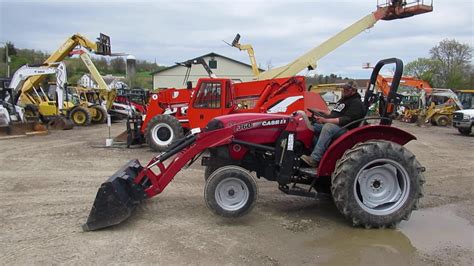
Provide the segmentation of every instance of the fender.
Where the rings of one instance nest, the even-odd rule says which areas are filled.
[[[351,149],[354,145],[371,140],[385,140],[394,142],[401,145],[404,145],[410,141],[416,139],[416,137],[410,133],[395,127],[384,125],[366,125],[349,131],[344,134],[333,142],[329,147],[322,158],[320,163],[320,167],[318,170],[318,176],[330,176],[333,172],[335,168],[337,160],[341,158],[346,150]]]

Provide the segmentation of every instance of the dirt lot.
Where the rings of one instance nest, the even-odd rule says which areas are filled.
[[[396,124],[417,135],[418,139],[407,145],[426,169],[425,197],[421,200],[421,208],[413,213],[409,221],[401,223],[397,229],[373,230],[354,228],[342,217],[330,199],[314,199],[289,196],[279,192],[275,183],[259,180],[259,198],[256,206],[250,214],[240,219],[230,221],[215,216],[206,208],[203,198],[203,168],[197,163],[179,174],[164,193],[142,205],[128,221],[119,226],[101,231],[83,233],[81,227],[87,217],[98,188],[103,181],[130,159],[137,158],[146,163],[154,154],[145,148],[138,149],[98,148],[104,142],[108,133],[106,126],[76,128],[72,131],[55,131],[49,135],[6,140],[0,140],[0,228],[0,264],[109,263],[211,264],[294,265],[304,264],[317,265],[424,265],[473,265],[473,223],[474,225],[473,194],[473,157],[474,137],[461,137],[454,128],[421,128],[405,124]],[[112,133],[117,134],[124,128],[124,124],[113,124]]]

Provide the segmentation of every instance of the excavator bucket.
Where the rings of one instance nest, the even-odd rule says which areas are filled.
[[[113,175],[105,182],[101,186],[98,191],[94,202],[86,223],[82,227],[84,231],[92,231],[104,228],[121,223],[129,217],[140,202],[147,197],[146,194],[140,185],[135,184],[133,181],[137,175],[141,172],[143,168],[137,160],[131,160]]]
[[[69,130],[73,128],[74,127],[74,123],[70,119],[60,116],[58,116],[49,122],[48,125],[49,128],[55,130]]]
[[[25,122],[27,123],[13,123],[6,125],[0,125],[0,137],[14,137],[18,136],[39,135],[47,135],[48,131],[46,127],[39,123],[29,122]]]

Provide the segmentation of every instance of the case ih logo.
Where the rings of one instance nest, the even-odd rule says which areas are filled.
[[[264,121],[262,122],[262,126],[266,126],[281,125],[286,124],[286,119],[277,119],[279,120],[274,120]]]

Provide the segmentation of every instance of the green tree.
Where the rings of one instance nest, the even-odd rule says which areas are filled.
[[[425,58],[419,58],[407,64],[404,69],[404,75],[412,76],[422,80],[426,81],[430,84],[435,87],[440,87],[438,78],[435,74],[439,67],[436,61],[431,59]]]
[[[437,74],[440,82],[443,87],[452,88],[461,88],[468,86],[472,67],[470,63],[472,59],[472,47],[468,44],[462,44],[455,40],[451,40],[445,39],[430,50],[431,59],[435,61],[437,65]]]

